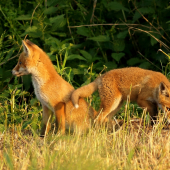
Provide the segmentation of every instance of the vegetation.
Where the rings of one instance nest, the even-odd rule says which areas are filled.
[[[138,2],[134,0],[129,1],[125,0],[54,0],[16,1],[8,0],[0,2],[0,107],[0,169],[95,169],[140,169],[168,169],[169,165],[168,161],[170,148],[168,143],[169,138],[165,133],[161,133],[163,126],[156,125],[150,132],[146,132],[145,126],[140,126],[138,130],[124,126],[119,131],[108,134],[103,128],[99,132],[92,129],[89,134],[83,136],[71,135],[62,136],[51,134],[44,139],[38,137],[41,124],[41,119],[42,109],[40,103],[35,97],[32,86],[30,76],[25,76],[21,78],[12,77],[11,70],[17,64],[18,56],[22,49],[22,40],[27,38],[42,48],[49,56],[59,74],[76,88],[93,81],[98,75],[112,69],[133,66],[159,71],[169,77],[169,59],[164,53],[169,53],[170,35],[170,22],[169,1],[153,0],[142,0]],[[134,105],[128,105],[129,113],[132,117],[140,117],[143,113]],[[100,102],[97,92],[88,100],[96,110]],[[123,107],[118,117],[126,119],[131,124]]]
[[[105,170],[118,169],[157,169],[169,169],[170,165],[169,161],[170,153],[169,137],[168,132],[160,133],[162,129],[157,126],[149,132],[139,124],[139,129],[136,129],[124,127],[118,131],[108,135],[108,133],[103,130],[99,132],[96,130],[91,130],[90,133],[84,136],[72,135],[61,136],[59,135],[49,135],[44,139],[40,138],[36,135],[32,136],[27,133],[22,133],[19,127],[15,134],[10,131],[6,131],[1,139],[0,164],[0,169],[22,169],[20,170],[43,169],[47,170],[50,169],[76,169],[87,170],[101,169]]]

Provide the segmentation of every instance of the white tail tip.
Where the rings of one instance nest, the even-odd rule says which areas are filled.
[[[79,106],[78,104],[75,104],[75,107],[76,109],[80,107]]]

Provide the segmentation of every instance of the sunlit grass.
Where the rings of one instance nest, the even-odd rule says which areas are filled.
[[[121,126],[122,127],[118,130],[108,134],[106,129],[91,129],[88,134],[81,135],[71,134],[64,135],[54,134],[51,133],[44,138],[40,138],[37,133],[31,133],[34,131],[30,128],[23,131],[19,126],[14,128],[9,128],[0,134],[0,169],[65,169],[85,169],[136,169],[169,169],[170,165],[169,161],[170,155],[170,142],[169,131],[163,128],[162,130],[163,124],[159,123],[152,128],[148,128],[147,126],[143,126],[143,122],[137,121],[135,125],[131,120],[129,122]]]

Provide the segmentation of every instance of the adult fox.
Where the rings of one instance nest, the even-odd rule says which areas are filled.
[[[112,70],[95,79],[92,83],[79,88],[72,93],[71,99],[76,109],[79,107],[79,97],[87,97],[91,94],[98,89],[101,100],[100,111],[98,116],[96,120],[101,123],[105,118],[109,119],[119,110],[122,105],[123,101],[126,101],[129,95],[131,101],[136,101],[139,106],[143,108],[147,108],[148,113],[149,112],[150,116],[154,118],[158,113],[158,107],[164,111],[169,123],[170,121],[170,83],[166,77],[161,73],[153,71],[143,69],[135,67],[131,67],[129,68],[125,68]]]
[[[96,115],[97,113],[93,108],[89,106],[85,100],[81,98],[79,101],[80,106],[78,110],[74,108],[74,107],[70,99],[71,94],[74,90],[74,88],[59,75],[54,68],[52,63],[49,58],[44,51],[27,39],[26,41],[22,41],[23,48],[23,52],[21,53],[17,64],[12,71],[13,75],[20,76],[24,75],[31,74],[32,80],[33,85],[36,96],[42,105],[43,111],[43,124],[41,134],[43,137],[47,131],[48,132],[50,128],[49,120],[51,116],[51,110],[55,114],[57,127],[61,130],[62,133],[65,133],[65,129],[68,128],[76,130],[81,132],[86,131],[86,129],[90,127],[91,123]]]

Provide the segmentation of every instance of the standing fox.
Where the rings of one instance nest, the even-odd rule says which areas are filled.
[[[34,44],[28,40],[22,41],[23,51],[20,56],[17,64],[12,71],[13,75],[20,76],[24,75],[31,74],[35,93],[37,98],[41,102],[43,110],[43,126],[41,132],[42,137],[49,131],[50,125],[48,122],[51,117],[51,110],[55,114],[56,120],[57,128],[61,130],[62,133],[65,133],[65,128],[72,128],[77,130],[81,132],[85,130],[90,127],[91,123],[96,115],[97,113],[93,108],[89,106],[85,100],[81,98],[79,101],[80,106],[78,110],[74,108],[74,107],[70,99],[71,93],[75,90],[72,86],[61,77],[59,75],[54,68],[49,58],[44,51]]]
[[[109,119],[119,110],[122,105],[123,101],[126,101],[129,95],[131,101],[135,101],[141,108],[146,108],[152,118],[158,114],[158,107],[164,111],[168,122],[170,122],[170,83],[166,77],[161,73],[143,69],[135,67],[131,67],[129,68],[125,68],[112,70],[106,73],[99,77],[93,82],[88,85],[79,88],[72,93],[71,99],[75,107],[78,108],[80,102],[78,97],[87,97],[91,94],[98,89],[101,100],[100,111],[101,113],[96,117],[97,122],[102,123],[105,119]]]

